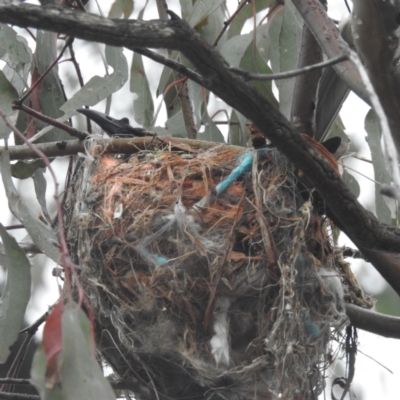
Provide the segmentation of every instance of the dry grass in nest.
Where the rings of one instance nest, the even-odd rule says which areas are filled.
[[[89,151],[94,157],[78,160],[74,183],[70,189],[66,208],[69,243],[76,262],[82,267],[80,278],[95,314],[98,349],[120,377],[135,381],[137,398],[163,398],[223,398],[227,399],[264,398],[306,399],[319,394],[323,390],[324,372],[329,363],[331,342],[348,322],[344,310],[344,300],[368,307],[370,303],[358,286],[348,266],[337,252],[333,252],[328,234],[329,222],[315,211],[311,203],[312,194],[299,184],[290,164],[273,148],[241,153],[223,146],[195,154],[156,148],[123,158],[102,154],[102,149],[94,143]]]

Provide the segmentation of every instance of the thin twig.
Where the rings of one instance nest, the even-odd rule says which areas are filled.
[[[18,225],[10,225],[5,227],[6,230],[24,229],[25,229],[24,225],[20,224],[16,224]]]
[[[339,63],[344,61],[348,59],[348,55],[344,54],[320,63],[315,64],[298,69],[290,71],[283,72],[275,74],[260,74],[254,73],[238,68],[231,68],[231,71],[241,76],[246,80],[255,80],[264,81],[285,79],[297,76],[314,70],[319,69]]]
[[[155,61],[173,69],[182,74],[186,76],[195,82],[204,87],[204,81],[201,75],[192,70],[188,68],[184,65],[178,62],[163,56],[157,53],[147,49],[141,48],[137,48],[127,47],[131,50],[147,57]]]
[[[68,37],[60,53],[56,59],[49,66],[46,70],[34,83],[27,91],[18,101],[21,105],[24,101],[40,83],[57,63],[60,60],[68,46],[72,43],[73,39],[74,38]]]
[[[6,399],[9,400],[40,400],[40,396],[38,395],[34,395],[15,393],[10,393],[0,392],[0,400]]]
[[[50,314],[55,305],[52,305],[49,309],[32,324],[29,326],[23,329],[18,333],[21,334],[22,334],[26,332],[30,335],[33,336],[37,331],[41,324],[43,324],[46,320]]]
[[[72,136],[82,140],[88,136],[86,134],[70,126],[62,123],[35,110],[23,104],[19,100],[12,102],[12,108],[15,110],[20,110],[31,116],[40,120],[69,133]]]
[[[244,7],[249,1],[250,0],[246,0],[239,4],[239,5],[237,9],[228,20],[224,21],[224,26],[223,28],[215,40],[213,44],[214,48],[218,43],[220,39],[228,27],[231,23],[237,16]]]
[[[9,378],[0,378],[0,382],[1,384],[20,385],[32,385],[29,379],[25,379]]]

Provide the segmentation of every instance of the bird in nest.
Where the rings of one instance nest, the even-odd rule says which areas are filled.
[[[130,122],[128,118],[116,119],[109,116],[103,113],[89,109],[77,109],[78,112],[84,115],[101,127],[103,131],[107,133],[110,137],[134,137],[155,136],[155,133],[149,132],[143,128],[139,128],[130,126]]]

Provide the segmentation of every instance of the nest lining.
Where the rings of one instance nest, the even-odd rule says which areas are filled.
[[[297,183],[296,172],[274,147],[243,153],[221,147],[193,154],[165,149],[143,151],[126,158],[101,154],[103,149],[94,143],[89,152],[96,157],[77,162],[76,181],[70,189],[66,208],[69,244],[82,269],[80,279],[95,314],[98,349],[120,377],[135,380],[142,389],[135,392],[138,398],[168,397],[173,398],[224,398],[228,399],[265,398],[305,399],[313,398],[323,391],[325,370],[329,362],[330,344],[347,322],[344,307],[344,300],[366,307],[371,307],[370,300],[363,294],[341,254],[333,252],[328,234],[329,222],[315,211],[312,204],[312,193]]]

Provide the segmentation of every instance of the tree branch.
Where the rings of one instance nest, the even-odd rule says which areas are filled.
[[[182,138],[171,138],[167,136],[159,137],[154,137],[117,138],[96,139],[96,144],[103,147],[102,151],[106,154],[133,154],[139,151],[155,147],[154,141],[157,140],[166,145],[170,145],[174,148],[185,149],[188,151],[197,151],[201,149],[208,149],[216,146],[216,143],[199,140],[194,140]],[[35,147],[42,152],[48,157],[59,157],[75,155],[86,152],[86,146],[84,141],[78,140],[70,140],[66,141],[52,142],[35,144]],[[39,156],[26,145],[18,145],[14,146],[9,146],[8,149],[10,160],[28,160],[37,159]],[[224,144],[222,148],[238,151],[244,151],[244,148],[237,146]],[[0,156],[5,149],[4,147],[0,147]]]
[[[393,252],[398,252],[400,247],[400,230],[380,223],[373,215],[365,210],[351,193],[339,176],[320,153],[313,148],[285,118],[259,91],[232,72],[226,62],[216,50],[205,42],[193,29],[172,12],[170,21],[153,20],[149,21],[125,20],[114,20],[67,9],[51,7],[44,8],[27,4],[0,4],[0,22],[10,23],[25,27],[33,27],[59,32],[82,39],[131,48],[164,48],[181,51],[194,66],[203,79],[204,86],[252,121],[273,144],[294,163],[301,173],[324,198],[328,215],[357,245],[372,249]],[[373,264],[383,276],[397,277],[389,282],[400,295],[400,262],[392,264]]]
[[[231,71],[241,76],[246,80],[251,80],[268,81],[275,80],[286,79],[298,76],[312,71],[319,70],[326,67],[342,62],[348,59],[348,55],[343,54],[339,56],[329,60],[317,63],[293,70],[274,74],[262,74],[254,73],[238,68],[231,68]]]
[[[378,335],[390,338],[400,339],[400,318],[387,315],[361,308],[352,304],[346,304],[346,312],[352,324],[353,325],[358,328]]]

